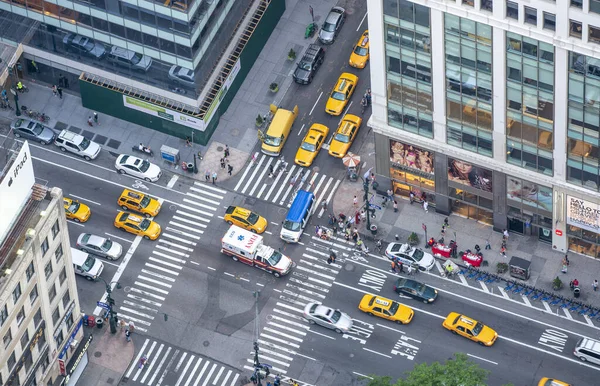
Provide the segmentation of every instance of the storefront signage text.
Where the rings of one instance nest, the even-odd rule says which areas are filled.
[[[89,337],[76,360],[73,363],[69,371],[68,375],[64,378],[62,383],[60,384],[62,385],[68,383],[70,377],[73,373],[86,353],[89,347],[89,346],[93,339],[93,335],[91,333]]]
[[[600,205],[581,199],[576,198],[572,196],[567,195],[567,224],[575,226],[596,233],[600,232]]]

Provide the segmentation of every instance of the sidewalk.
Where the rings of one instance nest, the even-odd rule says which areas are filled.
[[[572,294],[568,289],[569,282],[574,279],[578,279],[582,290],[580,301],[600,308],[600,291],[594,292],[592,286],[594,279],[600,280],[600,262],[585,256],[569,252],[568,256],[570,261],[567,273],[561,273],[563,254],[552,249],[551,245],[538,241],[537,236],[524,236],[510,233],[505,259],[500,253],[502,234],[494,231],[491,226],[455,215],[448,216],[450,228],[446,230],[446,242],[455,239],[458,245],[458,251],[473,249],[476,244],[480,246],[487,266],[481,266],[482,270],[495,274],[497,264],[501,262],[508,263],[513,255],[531,261],[531,275],[526,284],[552,292],[552,282],[557,276],[563,281],[563,288],[557,293],[571,298]],[[394,213],[391,203],[380,210],[376,210],[376,218],[371,222],[379,228],[375,236],[366,230],[365,221],[360,222],[359,231],[367,241],[367,245],[372,249],[374,239],[383,239],[386,243],[395,242],[397,237],[399,242],[406,242],[408,235],[414,231],[419,237],[419,247],[424,248],[426,241],[422,224],[427,226],[427,238],[434,237],[437,241],[441,236],[441,228],[444,220],[447,216],[435,213],[434,208],[429,207],[429,213],[425,213],[421,205],[417,203],[411,205],[409,200],[397,196],[398,212]],[[340,185],[334,198],[332,207],[335,214],[343,213],[351,216],[358,210],[353,205],[353,196],[357,196],[360,206],[364,205],[362,199],[364,194],[362,181],[353,182],[345,179]],[[370,137],[357,151],[365,165],[358,174],[362,176],[374,163],[372,151],[374,138]],[[383,200],[383,196],[378,196],[372,201],[379,206]],[[488,239],[491,245],[492,250],[483,250]],[[464,266],[461,258],[453,259],[458,265]],[[512,279],[507,272],[499,276],[508,279]],[[389,187],[379,186],[378,191],[385,191]]]

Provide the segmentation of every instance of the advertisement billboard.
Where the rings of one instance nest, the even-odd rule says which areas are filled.
[[[549,212],[552,212],[552,196],[553,198],[552,188],[536,184],[532,182],[509,176],[507,176],[507,198],[510,200],[519,201],[528,206],[540,208]]]
[[[132,97],[127,95],[123,95],[123,102],[126,107],[146,113],[156,117],[198,130],[203,131],[205,128],[204,122],[201,120],[179,112],[138,99]]]
[[[398,167],[405,168],[415,169],[427,174],[434,174],[434,153],[412,145],[408,145],[397,141],[390,141],[390,159],[391,163]]]
[[[490,170],[475,166],[467,162],[460,160],[448,158],[448,180],[455,182],[488,192],[492,192],[492,171]]]
[[[596,233],[600,232],[600,205],[581,199],[568,195],[567,196],[567,224],[575,226]]]
[[[35,181],[30,151],[27,140],[25,141],[13,163],[0,183],[0,197],[3,197],[0,201],[0,245],[8,233],[10,227],[31,195],[31,189]]]

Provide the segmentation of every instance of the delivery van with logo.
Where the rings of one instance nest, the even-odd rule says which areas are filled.
[[[272,247],[266,246],[263,242],[263,237],[234,225],[232,225],[222,238],[222,247],[221,252],[231,257],[235,261],[239,261],[263,270],[272,274],[276,277],[287,275],[291,270],[294,265],[291,259]]]
[[[103,263],[94,257],[84,252],[74,248],[71,248],[72,263],[73,263],[75,273],[84,277],[88,280],[93,281],[97,281],[103,271],[104,267]]]

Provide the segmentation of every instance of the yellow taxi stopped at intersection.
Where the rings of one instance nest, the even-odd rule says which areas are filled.
[[[297,152],[295,159],[295,163],[301,166],[310,166],[318,154],[329,132],[329,128],[321,124],[315,123],[310,128],[304,138]]]
[[[72,220],[76,222],[87,222],[91,215],[91,210],[87,205],[79,203],[79,202],[66,197],[63,198],[63,199],[66,218]]]
[[[152,240],[156,240],[161,233],[161,228],[159,224],[141,216],[130,213],[120,211],[117,215],[114,222],[115,227],[124,231],[137,235],[142,236],[146,239]]]
[[[343,158],[350,148],[362,123],[362,118],[351,114],[346,114],[342,120],[333,137],[329,146],[329,155],[338,158]]]
[[[410,308],[392,300],[383,297],[365,294],[359,304],[358,308],[362,311],[372,316],[376,316],[393,321],[400,324],[409,324],[414,315],[414,311]]]
[[[365,68],[366,64],[369,59],[369,37],[368,30],[365,30],[359,39],[350,57],[349,61],[349,65],[353,67],[361,69]]]
[[[231,225],[235,225],[252,232],[260,234],[266,230],[268,223],[265,218],[251,211],[241,207],[235,206],[229,206],[226,210],[224,217],[224,221]]]
[[[348,103],[356,87],[358,81],[358,77],[350,73],[342,73],[338,80],[327,101],[325,111],[331,115],[338,116],[342,114],[343,110]]]
[[[118,200],[118,205],[124,210],[132,210],[143,214],[147,217],[153,217],[157,215],[161,209],[161,205],[158,200],[148,195],[135,191],[127,189],[124,189]]]
[[[492,346],[498,338],[497,332],[481,323],[473,319],[455,312],[451,312],[441,325],[455,334],[457,334],[483,345],[488,346]]]

